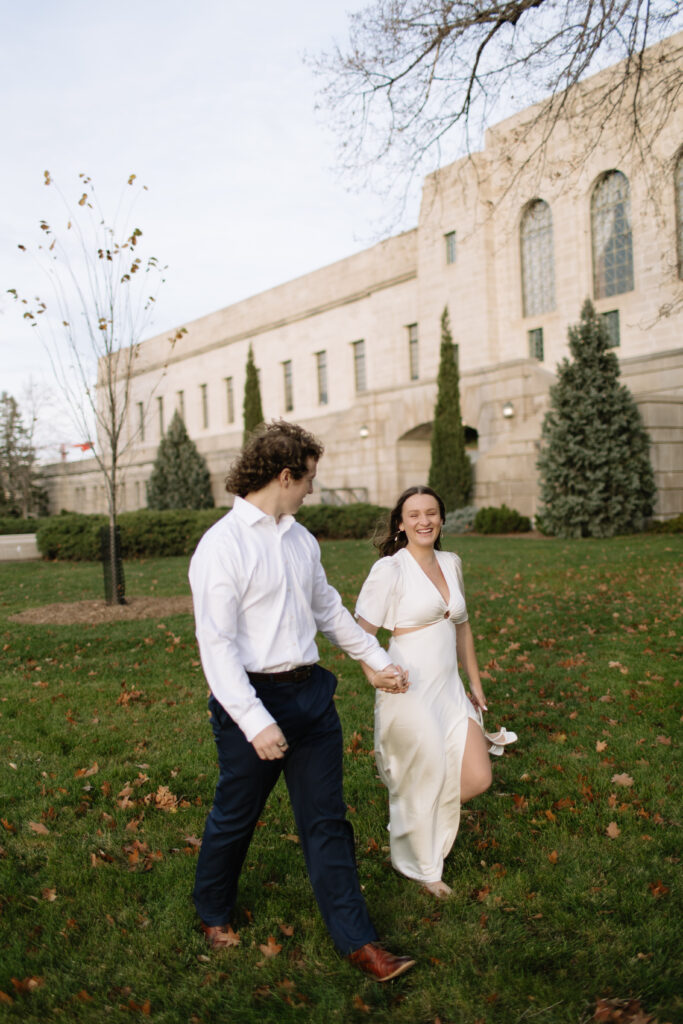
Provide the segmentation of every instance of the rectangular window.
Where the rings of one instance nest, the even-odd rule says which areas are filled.
[[[283,369],[284,394],[285,408],[285,412],[290,412],[294,409],[293,396],[292,367],[291,359],[282,363]]]
[[[159,434],[160,438],[163,437],[164,431],[164,417],[163,400],[163,396],[158,396],[157,399],[158,421],[159,429]]]
[[[446,264],[454,264],[456,260],[456,233],[454,231],[444,234],[446,257]]]
[[[316,354],[317,383],[318,385],[318,400],[319,404],[328,404],[328,398],[327,363],[327,356],[326,351],[321,351]]]
[[[235,419],[234,402],[233,377],[230,377],[225,378],[226,392],[226,414],[227,424],[233,424]]]
[[[610,347],[620,347],[620,331],[619,310],[613,310],[601,314],[604,323],[606,327],[609,339],[609,343]]]
[[[418,345],[417,324],[412,324],[408,326],[409,350],[409,364],[410,380],[419,380],[419,356]]]
[[[208,388],[207,384],[200,384],[201,400],[202,424],[204,429],[207,429],[209,425],[208,392]]]
[[[145,442],[145,421],[144,402],[137,402],[138,416],[138,432],[141,441]]]
[[[184,391],[180,389],[177,393],[177,410],[181,418],[184,422],[185,416]]]
[[[352,343],[354,359],[354,369],[355,389],[357,393],[363,392],[367,390],[366,377],[365,350],[365,344],[363,339]]]
[[[528,341],[529,357],[537,360],[542,361],[544,357],[543,328],[536,328],[528,331]]]

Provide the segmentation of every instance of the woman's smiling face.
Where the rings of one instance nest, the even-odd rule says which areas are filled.
[[[400,528],[404,530],[408,544],[420,548],[433,547],[440,534],[443,523],[438,502],[432,495],[418,493],[407,498],[403,505],[401,516]]]

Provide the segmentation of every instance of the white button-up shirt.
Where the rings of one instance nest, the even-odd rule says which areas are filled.
[[[250,740],[274,721],[251,685],[247,672],[281,672],[319,660],[315,637],[318,630],[353,658],[364,661],[378,671],[392,662],[373,636],[365,632],[345,609],[337,591],[328,584],[320,559],[320,548],[315,538],[291,516],[282,516],[278,522],[251,503],[237,496],[232,511],[210,528],[202,538],[191,560],[189,574],[193,597],[196,631],[203,669],[212,693]]]

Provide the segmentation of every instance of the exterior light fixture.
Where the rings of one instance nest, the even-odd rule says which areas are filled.
[[[359,434],[361,438],[366,439],[369,435],[369,430],[367,426],[366,425],[362,425],[359,430]]]
[[[504,418],[509,419],[515,416],[515,410],[514,406],[512,402],[508,401],[503,405],[502,412]]]

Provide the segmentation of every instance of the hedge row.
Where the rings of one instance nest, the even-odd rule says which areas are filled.
[[[34,534],[40,525],[49,521],[49,517],[39,518],[27,518],[16,516],[0,516],[0,535],[25,534]]]
[[[123,558],[142,557],[190,556],[204,532],[227,512],[225,508],[201,510],[169,510],[165,511],[143,510],[120,514],[117,519],[120,531]],[[37,546],[43,557],[53,560],[95,561],[101,557],[101,528],[108,523],[108,516],[67,513],[39,521],[37,532]],[[387,515],[387,510],[367,503],[345,506],[318,505],[302,507],[297,516],[298,520],[317,537],[326,539],[365,538],[370,537],[379,520]]]

